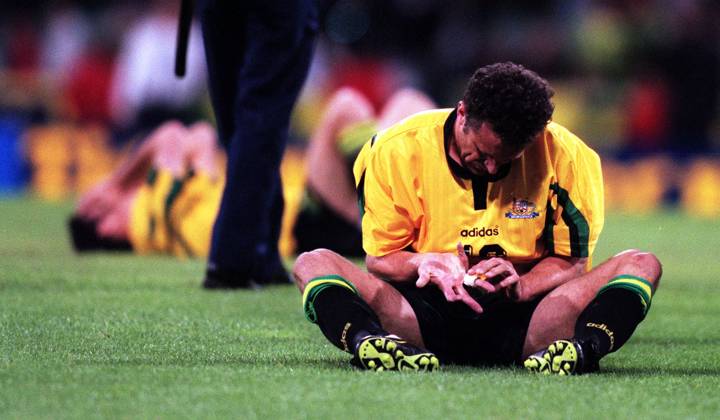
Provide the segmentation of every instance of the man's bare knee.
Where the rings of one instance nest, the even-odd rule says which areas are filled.
[[[627,274],[641,277],[651,282],[657,289],[662,272],[662,266],[658,258],[652,252],[645,252],[638,250],[629,250],[615,256],[620,259],[618,267],[618,274]]]
[[[338,89],[332,96],[329,102],[332,106],[354,106],[360,103],[364,103],[368,101],[366,97],[360,91],[356,89],[351,87],[346,86]]]
[[[636,249],[627,249],[625,250],[620,252],[613,256],[613,258],[618,258],[626,256],[630,254],[635,254],[640,252],[642,252]]]
[[[190,126],[188,130],[193,138],[193,142],[194,141],[202,143],[203,147],[215,147],[217,143],[216,132],[212,125],[204,121],[199,121]]]
[[[168,138],[172,139],[180,135],[181,135],[187,131],[186,127],[179,121],[175,120],[170,120],[160,125],[151,135],[155,141],[161,142]]]
[[[298,287],[302,292],[310,280],[319,276],[333,274],[337,271],[337,259],[342,257],[330,250],[321,248],[311,251],[305,252],[299,255],[296,260],[293,269],[293,276]]]
[[[178,148],[178,143],[181,138],[187,134],[187,128],[181,123],[179,121],[171,120],[160,125],[150,136],[148,140],[156,154],[167,153]]]

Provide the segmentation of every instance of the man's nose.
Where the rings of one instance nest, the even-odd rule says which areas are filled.
[[[497,164],[495,160],[489,158],[485,160],[485,166],[487,170],[487,172],[491,175],[495,175],[497,171]]]

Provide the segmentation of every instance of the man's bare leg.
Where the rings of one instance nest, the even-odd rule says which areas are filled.
[[[428,371],[436,369],[439,365],[438,357],[414,343],[421,343],[418,325],[414,313],[405,299],[394,289],[377,278],[364,272],[332,251],[320,249],[301,254],[296,262],[294,273],[298,286],[303,293],[303,305],[307,318],[318,326],[328,340],[337,347],[354,355],[352,363],[366,370],[395,370]]]
[[[383,328],[389,332],[399,336],[416,346],[424,347],[417,319],[412,308],[405,298],[391,285],[366,272],[335,252],[325,249],[319,249],[304,253],[297,258],[293,272],[296,284],[302,294],[308,282],[313,279],[324,275],[333,274],[340,276],[352,283],[357,289],[361,297],[378,316]]]
[[[430,109],[436,108],[436,105],[431,98],[419,90],[412,88],[404,88],[394,93],[387,101],[378,115],[378,128],[382,130],[413,114]]]
[[[311,136],[307,153],[308,177],[307,182],[310,189],[331,209],[349,223],[358,224],[360,219],[356,199],[355,185],[350,173],[347,168],[346,158],[342,153],[340,148],[341,132],[352,125],[373,120],[375,116],[372,105],[363,94],[352,88],[345,87],[337,90],[329,100],[321,119]]]
[[[187,166],[196,172],[204,173],[214,180],[220,175],[221,170],[219,162],[223,153],[218,144],[216,130],[208,123],[203,121],[195,123],[188,128],[188,135],[183,138],[183,147],[185,151]]]
[[[627,250],[614,256],[589,272],[559,287],[543,298],[533,314],[525,341],[523,354],[526,356],[546,347],[556,339],[572,337],[575,325],[579,315],[588,305],[596,295],[600,288],[617,275],[626,274],[637,276],[646,279],[653,284],[653,290],[657,289],[662,271],[660,263],[656,257],[651,253],[634,250]]]
[[[596,370],[598,360],[607,354],[620,348],[630,337],[649,309],[652,296],[657,289],[662,272],[661,264],[652,253],[629,250],[618,254],[591,271],[559,287],[543,298],[534,313],[529,326],[523,352],[525,357],[546,348],[544,360],[553,360],[552,373],[567,374]],[[534,356],[525,363],[530,370],[544,371],[543,360]],[[562,367],[566,356],[571,362]]]

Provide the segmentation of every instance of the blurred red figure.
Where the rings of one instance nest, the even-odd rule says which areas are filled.
[[[380,109],[397,88],[400,82],[389,64],[376,57],[346,57],[336,68],[333,78],[333,85],[338,88],[343,87],[348,87],[353,88],[362,93],[372,105],[374,109]]]
[[[7,66],[9,70],[27,76],[38,71],[39,67],[40,42],[38,36],[38,32],[30,21],[24,18],[19,18],[11,28],[7,46]]]
[[[65,88],[66,96],[68,103],[70,115],[80,122],[91,122],[107,124],[111,124],[111,115],[109,99],[114,67],[114,60],[111,52],[100,46],[94,46],[85,55],[81,57],[70,76]]]
[[[628,93],[626,146],[629,152],[644,153],[659,151],[664,147],[667,130],[669,100],[667,87],[660,79],[651,77],[641,77],[631,87]]]

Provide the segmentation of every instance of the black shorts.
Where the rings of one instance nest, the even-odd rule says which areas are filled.
[[[507,365],[520,363],[524,343],[531,317],[541,298],[529,302],[519,303],[511,300],[501,293],[483,294],[477,290],[468,288],[471,295],[482,307],[484,312],[480,314],[474,313],[464,302],[448,302],[441,291],[432,285],[419,289],[412,283],[392,284],[408,300],[416,315],[426,348],[435,353],[443,363],[479,365]]]

